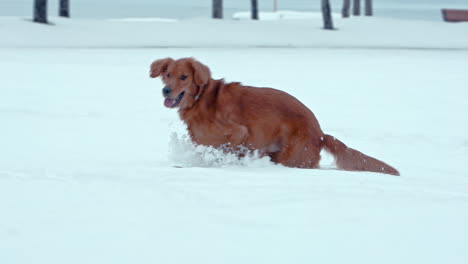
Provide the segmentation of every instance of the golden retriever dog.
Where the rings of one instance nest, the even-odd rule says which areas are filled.
[[[334,155],[337,169],[352,171],[366,171],[384,173],[394,175],[400,175],[397,170],[383,162],[350,148],[334,137],[326,134],[322,131],[316,117],[307,107],[294,97],[282,91],[270,88],[260,88],[245,86],[237,82],[225,83],[224,79],[213,79],[209,68],[193,58],[184,58],[176,60],[169,58],[155,60],[150,67],[150,77],[154,78],[161,76],[165,86],[162,90],[164,98],[164,105],[169,108],[177,108],[181,119],[186,123],[190,137],[194,143],[223,149],[243,155],[241,149],[258,152],[261,156],[268,155],[272,161],[289,167],[304,168],[318,168],[320,159],[320,151],[324,149]]]

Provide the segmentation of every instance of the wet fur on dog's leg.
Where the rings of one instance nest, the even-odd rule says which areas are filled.
[[[246,154],[246,150],[248,150],[248,146],[245,145],[245,141],[248,137],[248,128],[242,125],[235,125],[233,124],[227,129],[225,134],[228,139],[228,141],[225,147],[226,150],[233,153],[243,156]]]
[[[295,138],[293,137],[288,139],[288,140],[280,151],[276,154],[274,156],[277,162],[289,167],[304,168],[318,168],[319,163],[320,159],[320,153],[321,147],[317,142],[313,142],[309,139],[305,138]]]

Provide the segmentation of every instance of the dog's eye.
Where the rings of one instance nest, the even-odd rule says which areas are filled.
[[[170,76],[169,72],[166,76],[168,79]]]
[[[182,80],[184,80],[188,77],[185,75],[181,75],[180,78]]]

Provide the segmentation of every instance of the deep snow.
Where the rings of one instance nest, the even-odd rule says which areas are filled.
[[[58,21],[57,26],[44,29],[21,20],[3,19],[0,25],[1,34],[18,39],[0,39],[0,236],[0,263],[343,263],[466,263],[468,259],[468,170],[466,166],[468,145],[467,90],[468,51],[460,35],[466,28],[459,24],[450,29],[444,42],[432,43],[432,37],[400,39],[390,48],[365,49],[365,45],[348,49],[357,43],[347,31],[332,33],[343,39],[340,49],[330,49],[330,32],[317,30],[315,39],[304,36],[291,44],[294,48],[254,48],[241,40],[238,46],[223,47],[223,39],[217,48],[137,48],[149,44],[156,46],[166,42],[197,46],[197,42],[182,42],[181,34],[147,35],[149,28],[156,25],[186,26],[177,22],[144,22],[139,32],[131,21],[123,21],[122,31],[110,31],[106,38],[131,46],[107,49],[100,38],[83,37],[81,42],[67,42],[61,35],[97,36],[100,29],[116,27],[113,21]],[[160,81],[148,78],[148,67],[153,59],[167,57],[193,56],[210,66],[215,77],[251,85],[273,87],[291,93],[313,110],[325,131],[355,148],[385,161],[399,169],[401,178],[376,173],[292,169],[272,164],[264,159],[245,160],[240,165],[223,155],[221,163],[209,163],[213,156],[206,150],[194,151],[183,138],[184,129],[174,110],[163,108]],[[288,22],[264,22],[260,25],[243,22],[231,25],[235,37],[249,29],[255,44],[255,26],[279,30],[284,34],[298,29]],[[24,31],[36,36],[43,30],[49,30],[49,42],[44,38],[21,47]],[[191,21],[195,25],[215,31],[220,27],[218,22]],[[413,41],[429,50],[405,49]],[[415,25],[433,31],[433,23]],[[349,30],[356,31],[368,22],[362,21]],[[92,25],[87,33],[82,33],[83,24]],[[129,35],[136,38],[123,40],[118,37]],[[404,22],[394,21],[403,30]],[[321,48],[310,48],[322,41]]]

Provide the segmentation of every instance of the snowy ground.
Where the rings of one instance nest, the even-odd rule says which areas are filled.
[[[92,20],[67,19],[52,17],[48,20],[55,26],[46,26],[30,23],[25,19],[6,17],[0,17],[0,31],[2,35],[0,47],[11,48],[49,48],[53,47],[70,48],[232,48],[321,48],[347,49],[354,48],[377,49],[455,49],[468,50],[467,23],[426,22],[364,17],[349,19],[335,18],[334,23],[337,31],[322,31],[323,24],[320,16],[312,12],[294,12],[291,20],[277,20],[261,21],[194,19],[177,21],[168,19],[163,20],[155,18]],[[241,11],[236,17],[243,16]]]
[[[133,47],[106,49],[100,39],[86,38],[71,49],[54,31],[66,26],[69,36],[80,34],[97,34],[104,22],[97,23],[91,32],[78,31],[85,22],[92,26],[92,21],[68,22],[48,27],[51,39],[48,47],[45,39],[19,47],[17,40],[27,38],[19,31],[15,34],[9,28],[22,28],[33,35],[44,29],[32,29],[29,23],[3,19],[0,25],[1,34],[9,36],[0,40],[0,263],[338,263],[468,263],[468,169],[466,165],[468,145],[467,90],[468,47],[459,36],[467,27],[455,25],[452,33],[447,33],[445,42],[431,43],[432,35],[415,41],[425,49],[408,49],[404,38],[389,48],[354,47],[355,39],[342,37],[341,49],[328,49],[328,34],[342,34],[317,31],[317,41],[307,37],[291,43],[295,48],[253,48],[250,44],[219,48],[143,48],[147,25],[137,35],[131,22],[121,22],[128,31],[109,32],[108,40],[119,40],[119,34],[134,34]],[[371,173],[291,169],[271,164],[265,160],[248,160],[237,166],[227,157],[214,155],[222,161],[212,164],[208,150],[197,153],[183,140],[184,129],[174,111],[163,107],[160,81],[148,78],[148,65],[154,59],[168,56],[175,57],[193,56],[210,66],[215,77],[257,86],[270,86],[289,92],[301,100],[315,112],[324,130],[359,150],[388,162],[400,170],[402,177]],[[160,46],[157,37],[172,43],[184,40],[178,35],[156,35],[149,36],[151,45]],[[233,25],[240,33],[252,24]],[[289,24],[281,24],[286,35]],[[184,41],[180,46],[198,44]],[[217,31],[218,23],[208,30]],[[261,24],[266,28],[276,24]],[[306,42],[310,47],[299,47]]]

